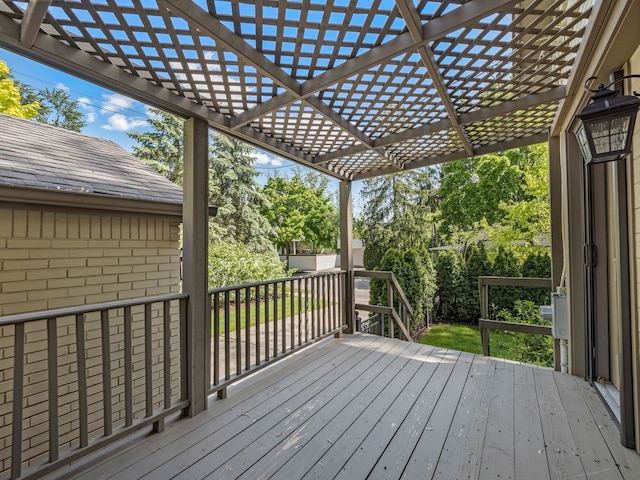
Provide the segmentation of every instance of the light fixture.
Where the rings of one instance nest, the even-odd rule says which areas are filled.
[[[634,96],[626,95],[618,96],[619,91],[608,89],[613,85],[627,78],[640,78],[640,75],[630,75],[618,78],[606,86],[600,84],[596,90],[587,89],[586,84],[597,77],[591,77],[585,83],[585,88],[594,93],[589,102],[576,117],[573,128],[586,164],[618,160],[631,152],[631,146],[637,111],[640,107],[640,96],[637,92],[633,92]]]

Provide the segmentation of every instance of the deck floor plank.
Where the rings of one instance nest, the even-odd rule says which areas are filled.
[[[496,363],[496,370],[491,387],[492,395],[487,414],[488,418],[484,443],[481,455],[481,475],[485,478],[513,479],[515,475],[514,424],[514,364],[500,362]]]
[[[342,424],[341,431],[336,432],[336,437],[327,439],[326,430],[324,436],[315,436],[313,442],[309,446],[323,452],[322,456],[315,461],[309,461],[315,459],[316,455],[310,456],[301,451],[296,454],[296,459],[289,463],[301,474],[301,478],[333,478],[367,434],[383,416],[386,410],[400,391],[406,387],[420,366],[420,362],[411,362],[413,357],[420,354],[420,348],[416,344],[407,355],[392,364],[388,370],[378,377],[375,388],[369,392],[372,399],[365,409],[361,409],[348,428],[344,428],[349,424]],[[290,473],[280,470],[273,478],[289,478]],[[349,391],[344,391],[345,395],[349,398],[353,398]]]
[[[404,452],[407,457],[414,449],[419,437],[408,436],[405,431],[410,423],[415,421],[419,422],[420,414],[427,415],[430,410],[429,398],[435,391],[441,391],[454,372],[455,366],[463,364],[459,360],[459,352],[448,351],[441,358],[438,364],[431,362],[423,362],[418,370],[405,389],[396,393],[396,399],[391,401],[389,407],[380,420],[369,433],[336,477],[338,479],[363,478],[379,478],[383,477],[375,468],[380,468],[391,475],[394,470],[399,478],[407,461],[397,452]],[[394,451],[397,455],[384,457],[384,451]]]
[[[485,387],[492,384],[495,371],[495,362],[484,356],[475,356],[449,431],[436,468],[435,478],[474,479],[479,478],[481,454],[484,442],[487,418],[485,413],[488,409],[490,398],[490,389]]]
[[[554,380],[554,372],[535,368],[534,373],[535,387],[540,413],[547,460],[551,478],[586,478],[586,474],[580,458],[564,407]]]
[[[120,444],[51,477],[70,479],[228,479],[270,479],[293,480],[313,478],[382,479],[533,479],[597,478],[634,480],[640,478],[640,456],[620,446],[618,429],[592,387],[580,379],[541,368],[367,335],[346,335],[339,339],[326,339],[229,388],[229,398],[211,400],[208,412],[169,424],[163,433],[150,435],[143,441]]]
[[[588,479],[615,480],[622,480],[623,478],[600,431],[598,424],[594,422],[589,409],[575,381],[575,377],[567,375],[556,375],[554,379],[561,398],[565,404],[565,410],[586,475]],[[571,399],[571,405],[566,404],[567,399]]]
[[[308,471],[322,456],[332,443],[338,440],[342,434],[361,418],[384,386],[388,384],[398,370],[392,365],[360,391],[351,391],[332,400],[331,408],[333,412],[328,419],[323,416],[315,416],[307,422],[300,426],[291,436],[291,447],[287,448],[264,457],[258,462],[240,478],[281,478],[286,479],[299,477]],[[420,348],[414,352],[414,362],[417,357],[424,361],[434,351],[433,346],[426,349]],[[402,360],[398,359],[397,365],[402,365]]]
[[[358,369],[345,369],[343,363],[337,363],[321,375],[315,372],[307,378],[314,380],[309,385],[299,382],[285,392],[287,397],[284,402],[279,399],[276,404],[273,398],[265,398],[261,407],[265,413],[251,411],[246,413],[247,422],[235,421],[217,435],[211,435],[198,444],[198,448],[186,450],[148,474],[148,478],[171,478],[175,476],[194,478],[203,478],[226,462],[238,452],[243,452],[243,456],[250,456],[252,451],[248,447],[252,440],[266,432],[285,419],[290,413],[299,414],[306,403],[325,401],[338,393],[356,379],[359,373]],[[367,363],[375,366],[379,363],[378,370],[374,367],[370,373],[372,376],[377,371],[383,371],[386,366],[393,361],[393,357],[405,349],[406,345],[387,341],[379,349],[361,349],[351,360],[354,364]]]
[[[462,352],[453,365],[448,364],[452,369],[441,389],[436,390],[435,403],[415,446],[401,474],[400,478],[410,479],[417,478],[431,479],[433,475],[444,443],[450,429],[453,413],[457,407],[472,362],[472,356]],[[455,356],[450,356],[448,360],[452,360]],[[380,465],[384,471],[384,465]],[[450,355],[455,353],[450,351]]]
[[[545,451],[545,447],[541,421],[541,417],[536,395],[532,395],[532,386],[535,387],[534,374],[535,369],[527,366],[516,366],[514,373],[514,407],[515,435],[514,439],[515,455],[515,470],[518,474],[518,480],[551,480],[548,463]]]
[[[259,432],[254,429],[247,433],[255,439],[240,452],[232,457],[217,469],[211,472],[210,478],[236,478],[244,474],[246,478],[265,478],[266,471],[255,464],[264,459],[268,461],[275,459],[280,460],[285,452],[289,454],[294,453],[301,447],[299,435],[301,431],[315,431],[327,423],[343,409],[349,406],[350,401],[369,385],[376,385],[378,391],[380,381],[389,381],[389,374],[408,362],[407,358],[419,352],[416,346],[406,343],[397,345],[395,349],[374,363],[361,362],[357,365],[344,365],[345,370],[349,370],[349,376],[345,371],[344,376],[347,380],[334,388],[328,388],[310,401],[300,406],[266,432]],[[331,439],[325,439],[325,443],[330,443]]]

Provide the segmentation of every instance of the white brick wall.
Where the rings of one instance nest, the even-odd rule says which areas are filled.
[[[35,311],[179,292],[179,224],[168,220],[110,215],[87,215],[0,208],[0,316]],[[48,459],[47,322],[35,322],[26,326],[25,347],[23,462],[25,466]],[[78,446],[78,405],[75,318],[62,318],[57,325],[58,332],[60,449]],[[90,438],[102,435],[103,422],[102,375],[102,345],[99,314],[87,316],[85,331]],[[14,327],[0,328],[0,471],[4,474],[10,467]],[[110,324],[111,364],[109,371],[112,379],[114,428],[124,423],[124,336],[123,311],[113,312]],[[133,355],[134,411],[137,418],[144,416],[145,392],[143,308],[134,308]],[[160,407],[162,400],[162,341],[163,337],[162,306],[155,304],[152,315],[154,405]],[[172,397],[179,397],[179,329],[177,323],[172,323]],[[177,314],[177,304],[171,311]]]

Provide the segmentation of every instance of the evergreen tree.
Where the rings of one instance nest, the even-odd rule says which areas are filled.
[[[478,277],[491,275],[491,265],[484,244],[474,245],[469,247],[466,260],[462,272],[462,282],[460,294],[459,309],[458,308],[460,320],[475,324],[480,317],[480,304],[478,282]]]
[[[462,282],[461,273],[462,257],[456,252],[452,250],[448,250],[439,253],[435,264],[436,276],[436,300],[434,308],[435,314],[438,321],[445,321],[454,322],[459,320],[459,308],[460,286]]]
[[[494,319],[496,314],[502,310],[512,310],[516,301],[520,298],[522,292],[517,287],[497,286],[492,286],[489,291],[489,296],[490,314]],[[505,277],[521,277],[521,269],[518,261],[512,250],[503,247],[499,247],[492,269],[494,276]]]
[[[80,132],[83,127],[87,125],[83,113],[79,110],[77,101],[72,101],[70,95],[61,88],[56,88],[52,89],[46,88],[33,95],[41,107],[39,113],[33,119],[39,122],[73,131]]]

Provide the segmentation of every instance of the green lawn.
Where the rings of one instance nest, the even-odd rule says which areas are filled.
[[[482,354],[482,349],[479,330],[474,326],[459,324],[438,324],[420,339],[420,343],[478,354]],[[531,335],[493,330],[490,333],[490,347],[492,356],[547,366],[552,366],[553,347],[550,337],[543,340],[549,340],[550,348],[549,355],[541,359],[532,357],[523,358],[523,351],[528,351]]]
[[[291,317],[291,297],[287,295],[285,299],[279,298],[277,304],[277,318],[280,322],[282,318],[282,303],[284,300],[286,309],[285,314],[285,318]],[[229,321],[230,325],[229,332],[236,331],[236,313],[235,308],[232,304],[229,314]],[[255,304],[251,303],[249,311],[249,320],[251,326],[255,326],[257,309]],[[301,310],[304,314],[304,298],[302,298],[302,309],[298,303],[298,294],[294,295],[293,315],[297,315]],[[240,310],[240,318],[241,330],[246,326],[246,305],[242,302]],[[220,318],[219,322],[220,326],[220,334],[225,334],[225,324],[224,309],[220,308],[219,312]],[[259,306],[260,316],[260,323],[263,324],[266,318],[266,305],[263,300]],[[269,318],[270,322],[274,320],[274,304],[271,299],[268,304]],[[317,305],[317,300],[314,308],[319,309],[327,303],[323,301],[321,306]],[[311,299],[309,298],[307,307],[309,312],[311,311]],[[214,335],[214,319],[212,316],[212,325],[211,334]]]

